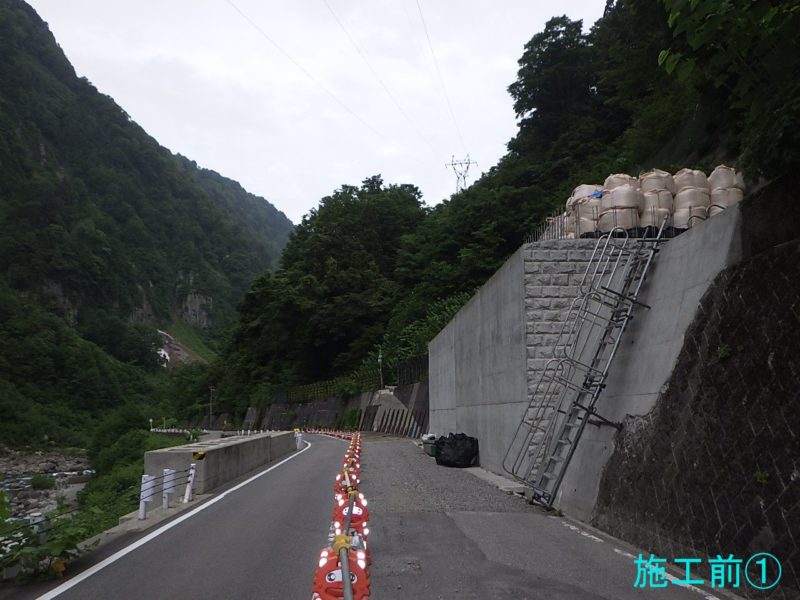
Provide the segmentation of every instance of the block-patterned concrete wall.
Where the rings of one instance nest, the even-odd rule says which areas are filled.
[[[429,345],[429,376],[431,412],[430,430],[435,433],[464,432],[479,439],[481,466],[499,473],[503,471],[503,459],[533,395],[536,384],[547,360],[552,357],[554,346],[565,316],[578,292],[578,286],[596,244],[595,240],[558,240],[527,244],[520,248],[475,295]]]
[[[534,393],[547,361],[552,358],[556,340],[595,247],[596,240],[556,240],[524,245],[477,293],[429,345],[431,431],[435,433],[462,432],[479,438],[482,466],[502,474],[503,460],[531,399],[538,406]],[[717,274],[741,258],[740,213],[737,207],[665,243],[646,282],[641,299],[654,307],[649,311],[639,310],[625,335],[598,408],[604,416],[619,421],[627,414],[644,414],[651,409],[674,364],[682,343],[682,336],[691,321],[700,298]],[[603,467],[613,450],[613,428],[591,426],[586,429],[555,502],[564,511],[583,519],[591,518]],[[513,456],[522,449],[512,448]]]
[[[557,414],[558,407],[551,394],[546,395],[540,381],[548,361],[555,356],[556,345],[570,309],[579,293],[579,286],[597,244],[595,240],[560,240],[533,243],[526,246],[523,251],[525,259],[525,284],[527,380],[528,401],[532,402],[527,417],[532,418],[537,414],[541,416],[540,427],[549,427]],[[543,435],[538,429],[531,440],[534,445],[539,444]],[[528,449],[514,447],[512,451],[517,453]],[[550,388],[551,393],[558,390]]]

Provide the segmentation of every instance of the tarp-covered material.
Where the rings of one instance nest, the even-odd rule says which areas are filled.
[[[450,433],[447,437],[441,436],[436,442],[437,449],[436,462],[438,465],[462,468],[470,467],[477,464],[478,456],[478,440],[465,434],[461,433],[456,434]]]

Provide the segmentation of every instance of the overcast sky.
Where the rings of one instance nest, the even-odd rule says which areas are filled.
[[[368,177],[380,173],[386,183],[413,183],[421,189],[427,204],[434,205],[455,192],[456,176],[444,164],[469,155],[474,160],[469,181],[494,165],[505,152],[505,144],[516,133],[516,122],[507,88],[514,80],[524,45],[556,13],[583,20],[585,30],[601,16],[605,0],[331,0],[140,0],[133,2],[99,0],[28,0],[48,25],[78,73],[114,99],[140,125],[166,147],[241,183],[246,189],[269,200],[296,223],[325,196],[344,184],[357,185]],[[448,106],[436,66],[450,101]]]

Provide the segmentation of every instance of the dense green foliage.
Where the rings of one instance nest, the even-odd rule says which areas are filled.
[[[744,167],[750,176],[762,175],[771,178],[785,174],[800,164],[800,82],[796,76],[800,71],[800,2],[796,0],[766,0],[755,2],[744,0],[664,0],[675,39],[670,47],[660,54],[659,60],[667,70],[719,102],[736,130],[741,133],[741,146]]]
[[[234,351],[223,359],[218,380],[221,400],[232,399],[246,407],[259,382],[301,383],[342,374],[360,362],[381,339],[383,327],[403,292],[396,280],[398,249],[403,238],[414,231],[425,214],[418,190],[412,186],[385,186],[379,177],[371,177],[358,188],[346,185],[321,201],[319,208],[311,211],[293,233],[283,254],[281,270],[258,278],[240,306],[241,319],[233,334]]]
[[[70,446],[85,447],[94,417],[126,401],[149,405],[157,399],[156,383],[140,367],[123,363],[107,354],[97,345],[82,338],[59,317],[46,310],[29,298],[5,286],[0,277],[0,411],[3,416],[2,441],[14,445],[40,445],[51,441]]]

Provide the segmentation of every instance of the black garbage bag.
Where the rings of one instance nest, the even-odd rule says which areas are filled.
[[[441,436],[436,442],[437,449],[436,460],[437,465],[452,467],[464,468],[472,466],[477,463],[478,455],[478,440],[465,434],[461,433],[456,434],[450,433],[447,437]]]

